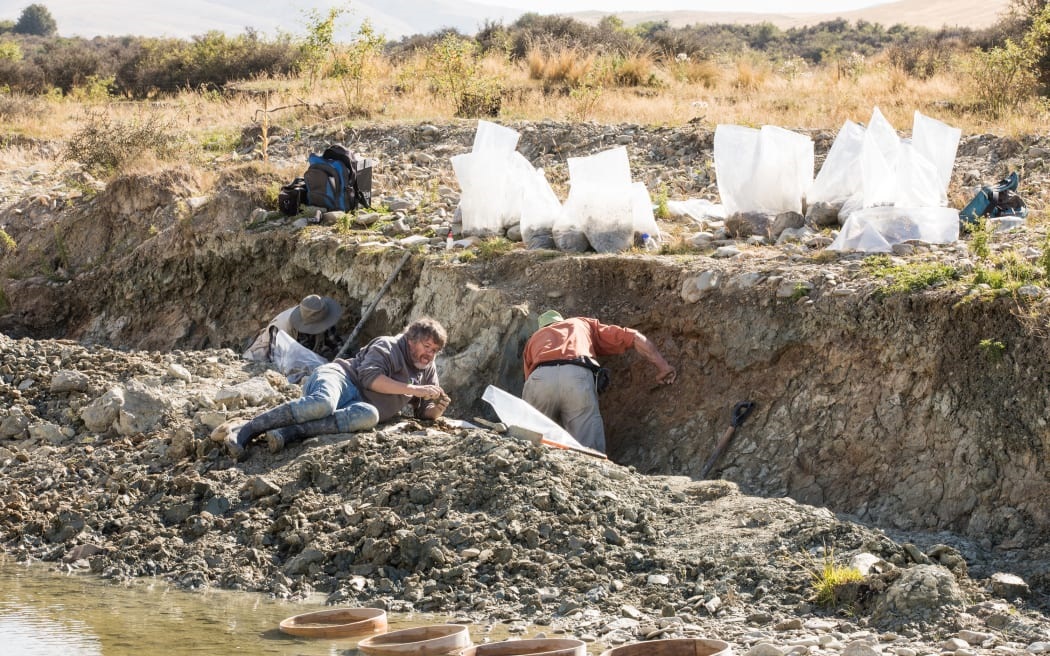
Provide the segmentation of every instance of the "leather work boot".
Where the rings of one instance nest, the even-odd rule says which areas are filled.
[[[292,424],[296,421],[292,414],[289,404],[283,404],[253,418],[238,430],[227,435],[224,441],[229,455],[235,460],[242,460],[245,456],[245,446],[251,438],[271,429]]]
[[[310,437],[321,435],[353,432],[370,429],[378,423],[378,411],[371,404],[360,402],[351,405],[327,417],[312,421],[284,426],[267,432],[266,439],[271,453],[278,453],[288,444]]]
[[[267,432],[265,435],[269,452],[275,454],[283,450],[286,441],[284,437],[281,433],[281,429],[275,429]]]

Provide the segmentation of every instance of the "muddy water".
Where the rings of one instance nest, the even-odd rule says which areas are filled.
[[[179,655],[240,653],[309,656],[359,655],[355,648],[358,638],[339,640],[308,640],[285,635],[277,629],[280,620],[296,614],[325,609],[322,598],[301,603],[273,600],[262,595],[217,590],[195,593],[170,588],[165,582],[137,582],[130,586],[120,586],[80,574],[62,574],[45,565],[22,565],[0,559],[0,652],[6,656],[113,656],[149,654]],[[389,617],[390,630],[449,621],[444,617],[416,615]],[[470,626],[474,643],[506,638],[506,627]]]

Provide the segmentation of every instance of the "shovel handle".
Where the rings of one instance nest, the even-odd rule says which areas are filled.
[[[708,474],[714,466],[724,451],[735,430],[735,426],[728,427],[719,440],[714,451],[702,468],[700,475],[700,479],[706,479]]]
[[[714,451],[702,468],[700,475],[700,479],[705,479],[725,450],[736,428],[741,425],[754,409],[755,403],[751,401],[743,401],[737,403],[734,407],[730,425],[719,440]]]

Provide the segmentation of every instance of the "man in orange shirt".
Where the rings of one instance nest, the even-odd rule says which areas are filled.
[[[675,380],[676,371],[664,358],[653,343],[637,330],[613,325],[606,325],[593,318],[579,317],[564,319],[557,311],[549,310],[539,316],[539,328],[526,343],[523,356],[525,379],[523,399],[562,426],[582,445],[605,452],[604,426],[599,409],[595,370],[599,367],[594,357],[619,354],[633,348],[657,368],[657,383],[670,384]]]

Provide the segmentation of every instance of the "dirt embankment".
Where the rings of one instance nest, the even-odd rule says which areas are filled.
[[[439,250],[457,199],[446,157],[469,148],[472,126],[419,126],[363,130],[355,138],[383,152],[375,186],[396,213],[387,218],[360,216],[348,234],[322,225],[299,229],[258,209],[266,174],[245,163],[223,170],[217,190],[205,194],[190,171],[97,186],[97,193],[34,189],[0,210],[0,220],[19,248],[3,257],[8,312],[0,322],[10,336],[69,337],[84,343],[4,339],[0,532],[14,554],[80,563],[108,577],[162,574],[187,586],[218,585],[293,595],[320,589],[339,601],[382,599],[387,605],[547,623],[611,642],[656,635],[715,632],[749,646],[764,632],[786,642],[831,631],[859,641],[878,628],[923,647],[964,630],[984,635],[976,644],[1014,648],[1046,640],[1044,610],[1050,586],[1048,437],[1043,297],[973,296],[948,288],[885,297],[858,256],[825,257],[803,245],[736,244],[738,256],[585,256],[517,251],[487,260]],[[610,463],[536,449],[494,434],[408,422],[233,464],[206,437],[226,417],[252,414],[296,393],[295,387],[236,358],[236,352],[270,316],[309,292],[332,294],[347,306],[347,333],[400,259],[399,244],[410,234],[435,236],[406,266],[361,336],[396,332],[410,317],[430,313],[449,328],[450,342],[439,369],[457,417],[491,416],[479,397],[487,383],[520,391],[520,348],[545,306],[638,327],[680,368],[675,387],[653,391],[645,363],[630,355],[609,359],[615,382],[602,404],[609,428]],[[711,156],[709,131],[542,124],[524,127],[521,152],[564,182],[564,157],[629,142],[636,179],[667,185],[673,198],[713,196],[714,181],[695,164]],[[864,552],[886,561],[853,600],[853,620],[824,611],[809,603],[809,573],[825,546],[843,560]],[[991,180],[1018,164],[1040,176],[1042,145],[975,137],[964,142],[956,176]],[[758,404],[715,472],[732,482],[692,482],[725,426],[734,403],[748,398]],[[965,245],[913,246],[899,261],[975,265]],[[1021,241],[1037,245],[1043,236],[1033,230],[996,238],[996,249]],[[681,219],[666,230],[682,233],[702,228]],[[318,142],[347,141],[351,135],[312,135]],[[88,343],[152,350],[123,353]],[[293,158],[297,143],[277,141]],[[817,139],[823,153],[833,134]]]

